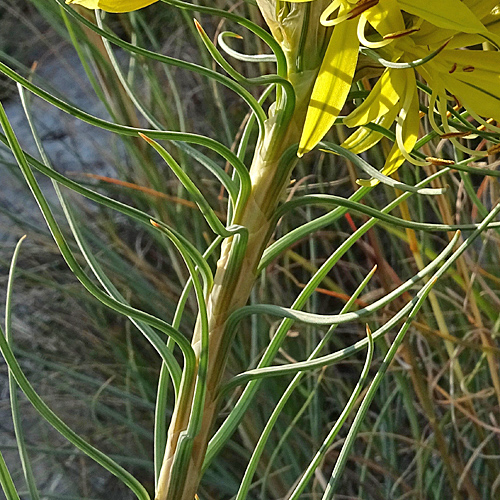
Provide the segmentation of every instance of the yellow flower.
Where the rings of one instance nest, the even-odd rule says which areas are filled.
[[[100,9],[108,12],[117,13],[131,12],[148,6],[159,0],[66,0],[66,3],[70,4],[72,3],[80,5],[89,9]]]
[[[345,102],[351,86],[356,67],[358,57],[359,43],[357,35],[357,19],[351,19],[339,24],[334,28],[313,89],[307,112],[299,147],[298,154],[300,156],[312,149],[324,136],[331,127],[338,116]],[[331,4],[339,8],[339,16],[345,16],[352,6],[345,0],[336,0]]]
[[[471,114],[483,123],[480,116],[500,118],[500,77],[497,69],[500,65],[500,53],[458,49],[489,40],[497,44],[500,39],[500,22],[492,11],[499,4],[498,0],[441,0],[433,2],[412,0],[334,0],[321,17],[322,24],[335,27],[314,87],[299,147],[299,157],[314,147],[331,127],[343,107],[351,85],[357,60],[356,48],[360,45],[380,51],[380,58],[397,65],[386,69],[363,104],[343,121],[347,125],[355,128],[373,121],[388,129],[396,121],[396,143],[387,157],[383,174],[393,173],[405,159],[418,163],[409,156],[417,140],[419,125],[419,105],[415,69],[433,89],[429,116],[432,126],[438,128],[433,117],[435,104],[441,114],[445,134],[451,131],[446,118],[447,92],[460,101]],[[367,150],[381,138],[382,134],[360,127],[343,145],[358,153]],[[367,25],[371,26],[370,37],[365,35]],[[421,65],[413,69],[414,61],[419,61]]]
[[[419,122],[419,102],[415,77],[413,69],[387,69],[377,83],[368,97],[363,104],[356,109],[353,113],[344,119],[344,123],[351,127],[363,125],[370,122],[376,123],[388,129],[396,119],[396,142],[387,156],[382,172],[385,175],[389,175],[396,171],[405,159],[410,159],[408,152],[412,150],[418,138]],[[360,153],[372,147],[382,138],[382,134],[359,128],[357,132],[349,137],[342,146],[356,153]],[[375,103],[370,110],[365,104],[371,102]],[[377,184],[374,182],[369,185]]]
[[[387,129],[396,120],[396,141],[386,160],[382,173],[390,176],[406,159],[416,164],[424,163],[411,158],[409,154],[416,143],[419,126],[418,101],[416,86],[415,69],[433,90],[429,105],[429,120],[432,127],[440,134],[449,134],[455,131],[448,125],[447,112],[448,92],[479,122],[487,124],[481,117],[500,119],[500,53],[496,51],[466,50],[456,49],[483,42],[485,38],[496,41],[498,37],[498,19],[493,19],[491,12],[498,1],[450,0],[429,4],[415,0],[380,0],[377,6],[363,13],[358,32],[362,44],[372,48],[380,48],[385,58],[399,63],[424,62],[413,69],[387,68],[363,104],[343,120],[348,127],[358,127],[374,121]],[[363,152],[374,145],[383,135],[361,127],[342,144],[356,153]],[[367,40],[363,34],[368,22],[379,35],[377,40]],[[417,17],[410,18],[412,23],[408,28],[405,24],[401,9]],[[441,117],[443,131],[438,126],[434,118],[434,111],[436,107]],[[459,143],[455,138],[450,137],[455,146],[468,153],[475,153]],[[377,181],[359,181],[363,185],[375,185]],[[488,19],[487,27],[480,22],[484,18]]]

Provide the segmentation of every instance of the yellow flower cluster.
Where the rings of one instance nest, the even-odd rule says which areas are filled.
[[[334,26],[310,100],[298,152],[299,157],[315,147],[332,126],[344,106],[357,68],[360,51],[367,50],[382,63],[380,76],[369,95],[359,107],[343,120],[346,126],[358,128],[343,145],[357,153],[367,150],[381,139],[381,134],[363,127],[369,123],[376,123],[388,129],[396,121],[396,143],[388,155],[383,171],[387,175],[393,173],[405,160],[420,163],[409,155],[417,140],[419,127],[419,99],[417,91],[417,73],[433,91],[429,100],[429,122],[438,133],[450,137],[457,147],[470,152],[455,139],[447,118],[448,100],[453,99],[481,124],[496,131],[500,129],[486,122],[491,118],[500,120],[500,53],[496,50],[483,50],[482,44],[489,41],[490,47],[500,46],[500,9],[498,0],[442,0],[431,2],[417,0],[333,0],[323,12],[320,22],[325,26]],[[150,5],[157,0],[66,0],[92,9],[98,8],[111,12],[127,12]],[[441,130],[434,117],[435,111],[441,116]],[[287,0],[291,3],[314,2],[318,0]]]
[[[452,98],[480,123],[496,131],[500,130],[482,119],[494,118],[500,120],[500,52],[483,50],[481,44],[487,42],[498,47],[500,38],[499,0],[441,0],[437,2],[425,2],[421,0],[334,0],[324,12],[321,21],[324,25],[335,26],[332,37],[314,88],[299,148],[299,156],[315,147],[334,123],[344,104],[355,74],[357,48],[369,49],[386,67],[365,101],[343,121],[348,127],[359,127],[343,145],[357,153],[365,151],[374,145],[383,135],[361,126],[372,122],[387,128],[396,120],[396,143],[386,159],[383,174],[390,175],[406,160],[417,163],[409,154],[417,141],[419,126],[419,103],[416,74],[420,75],[432,90],[429,102],[429,121],[438,134],[447,134],[458,148],[471,153],[454,138],[447,117],[447,103]],[[434,117],[435,109],[440,114],[443,129],[439,128]],[[290,0],[303,2],[309,0]]]

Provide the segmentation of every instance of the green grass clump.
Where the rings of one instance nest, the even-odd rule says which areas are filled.
[[[450,102],[428,109],[432,91],[418,80],[421,111],[419,138],[412,153],[418,167],[407,162],[389,177],[379,174],[396,139],[394,127],[371,123],[366,127],[383,138],[365,152],[356,154],[347,147],[343,118],[366,100],[383,67],[361,51],[357,75],[338,118],[317,149],[299,159],[297,151],[314,82],[332,29],[310,23],[330,2],[279,5],[282,17],[296,11],[301,20],[297,45],[282,49],[264,2],[186,4],[177,0],[158,2],[144,10],[114,15],[67,5],[61,0],[2,1],[0,7],[28,31],[19,42],[0,40],[0,71],[11,84],[1,98],[0,172],[10,190],[1,208],[0,277],[6,306],[0,346],[6,362],[13,428],[0,442],[0,483],[7,498],[123,498],[192,500],[196,491],[201,500],[340,499],[495,499],[500,493],[498,451],[500,294],[498,128]],[[80,171],[63,172],[49,149],[41,112],[49,102],[69,127],[91,124],[72,139],[94,142],[101,165],[80,164]],[[43,39],[63,65],[79,64],[73,83],[91,95],[92,111],[79,104],[42,70],[45,56],[25,44],[32,35]],[[311,68],[290,70],[290,62],[314,37],[321,50],[308,53]],[[8,117],[15,102],[25,114],[29,128],[22,136]],[[440,126],[457,130],[451,141],[433,130],[428,115]],[[34,196],[44,220],[27,203],[22,214],[15,206]],[[380,180],[377,186],[359,185],[359,177]],[[229,29],[242,37],[216,37]],[[269,33],[258,7],[263,10],[273,35]]]

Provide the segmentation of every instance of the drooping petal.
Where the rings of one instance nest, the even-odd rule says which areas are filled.
[[[360,126],[357,130],[350,135],[342,144],[342,146],[356,154],[359,154],[371,148],[379,142],[384,136],[381,132],[376,131],[366,127]],[[389,129],[393,123],[400,110],[401,106],[396,105],[384,115],[373,122],[386,129]]]
[[[499,4],[498,0],[463,0],[463,2],[473,13],[477,18],[481,20],[491,12],[493,8]]]
[[[454,37],[451,40],[447,45],[447,49],[456,49],[480,44],[486,41],[484,37],[474,34],[470,34],[460,33],[462,34],[450,35]],[[433,44],[429,44],[430,48],[434,46]]]
[[[494,33],[498,38],[500,35],[500,8],[496,9],[482,19],[483,23],[490,33]]]
[[[461,80],[444,77],[446,87],[465,107],[484,117],[500,120],[500,94],[497,82],[496,88],[491,88],[491,82],[487,81],[478,81],[472,78],[465,78]]]
[[[405,11],[428,21],[438,27],[467,33],[480,33],[485,31],[486,29],[481,22],[467,6],[461,0],[442,0],[436,1],[414,0],[398,0],[400,7]]]
[[[397,120],[396,133],[396,144],[404,158],[415,163],[409,156],[410,153],[417,142],[420,124],[419,111],[419,101],[415,76],[413,70],[405,70],[407,78],[407,86],[405,92],[405,100]],[[398,169],[402,162],[396,159],[398,156],[393,160],[390,153],[384,166],[383,173],[389,175]]]
[[[117,13],[134,11],[148,6],[154,3],[159,0],[99,0],[98,4],[100,9],[109,12]]]
[[[72,4],[73,3],[93,10],[99,8],[98,6],[99,0],[66,0],[67,5],[68,4]]]
[[[467,108],[484,117],[500,119],[500,74],[498,70],[500,66],[500,53],[495,51],[457,50],[451,51],[445,50],[444,54],[440,54],[439,59],[436,63],[444,63],[446,69],[439,71],[439,67],[435,68],[447,89],[452,94]]]
[[[406,78],[400,70],[388,68],[382,75],[377,82],[364,102],[344,119],[344,124],[349,127],[353,127],[365,124],[371,122],[384,115],[395,106],[404,93],[406,85]]]
[[[450,49],[465,47],[479,44],[484,42],[486,37],[498,45],[500,40],[500,11],[496,11],[482,18],[483,25],[485,26],[489,33],[484,33],[484,38],[478,35],[468,34],[459,34],[453,37],[447,48]]]
[[[419,103],[415,78],[413,70],[399,70],[405,73],[406,82],[405,95],[405,101],[401,110],[396,131],[399,140],[394,144],[386,159],[384,166],[381,172],[385,175],[388,176],[395,172],[409,156],[408,153],[411,152],[418,138],[419,124]],[[361,179],[356,182],[363,186],[374,186],[380,182],[374,179],[368,180]]]
[[[469,32],[458,34],[456,29],[440,30],[436,30],[436,26],[428,22],[424,22],[420,27],[419,32],[412,37],[417,45],[428,45],[432,47],[437,44],[441,44],[445,41],[454,36],[453,40],[449,44],[448,48],[458,48],[481,43],[485,40],[481,37]],[[494,7],[498,4],[498,0],[463,0],[463,4],[473,13],[476,18],[482,22],[486,29],[491,30],[491,26],[487,26],[491,20],[489,15]]]
[[[397,0],[380,0],[378,4],[369,9],[362,14],[378,33],[383,36],[393,33],[399,32],[405,29],[404,19],[398,4]]]
[[[65,0],[70,4],[72,3],[80,5],[89,9],[96,9],[98,8],[105,11],[113,13],[121,13],[134,11],[148,6],[159,0]]]
[[[341,23],[334,28],[315,83],[309,104],[297,155],[301,156],[315,147],[328,131],[338,116],[344,104],[350,89],[357,62],[359,44],[356,32],[358,19],[353,19]],[[349,7],[346,2],[338,14],[343,15]]]

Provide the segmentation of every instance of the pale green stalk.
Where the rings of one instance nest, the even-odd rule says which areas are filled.
[[[179,181],[179,189],[194,201],[200,214],[193,227],[199,228],[206,223],[210,248],[203,254],[193,243],[157,218],[88,189],[53,170],[34,128],[33,134],[43,160],[43,164],[23,152],[0,105],[0,121],[6,134],[0,140],[9,145],[59,247],[73,273],[98,301],[130,319],[158,352],[162,361],[155,414],[154,456],[155,500],[194,500],[204,471],[232,434],[250,406],[263,379],[281,375],[295,375],[272,412],[260,436],[254,439],[253,451],[236,498],[246,500],[272,431],[282,411],[304,374],[329,366],[367,347],[368,352],[361,375],[340,416],[309,463],[287,498],[299,499],[358,400],[371,363],[374,342],[404,321],[358,410],[322,499],[331,500],[337,489],[355,439],[374,396],[411,323],[434,284],[487,227],[500,227],[493,220],[500,210],[497,204],[488,215],[467,174],[462,176],[465,190],[485,219],[479,224],[445,224],[414,222],[388,213],[412,195],[442,196],[446,190],[426,187],[427,183],[450,171],[448,167],[420,182],[402,182],[379,172],[360,156],[335,143],[318,143],[328,152],[343,156],[354,167],[387,187],[405,192],[380,211],[361,203],[372,187],[359,188],[349,199],[325,194],[296,197],[280,206],[298,156],[313,148],[333,124],[342,124],[341,107],[353,97],[360,106],[371,95],[358,80],[359,91],[348,93],[359,56],[373,58],[383,67],[398,71],[422,70],[439,61],[447,45],[442,42],[425,56],[392,60],[393,53],[360,48],[355,26],[363,9],[383,7],[389,2],[337,2],[342,21],[333,29],[320,23],[320,16],[332,0],[303,1],[255,0],[271,32],[234,12],[178,0],[160,0],[169,6],[181,9],[185,19],[194,11],[233,22],[257,37],[273,54],[247,56],[231,49],[220,34],[219,41],[226,54],[242,61],[275,64],[276,73],[249,78],[239,72],[224,58],[197,20],[187,28],[199,34],[198,49],[204,44],[208,51],[200,55],[206,66],[211,57],[221,67],[218,71],[138,47],[135,32],[127,43],[104,25],[98,12],[96,25],[62,0],[54,0],[73,40],[77,40],[69,20],[80,22],[91,40],[102,41],[121,86],[114,90],[125,99],[132,124],[137,122],[136,109],[154,130],[118,124],[91,115],[44,90],[0,61],[0,72],[59,109],[97,127],[131,138],[141,137],[155,149]],[[190,275],[179,300],[172,324],[128,305],[92,254],[77,220],[56,186],[57,182],[107,207],[140,221],[157,238],[167,237],[179,253]],[[368,305],[354,312],[348,310],[373,273],[366,278],[338,315],[301,312],[336,263],[381,220],[390,232],[397,226],[429,233],[459,229],[474,231],[437,272],[456,244],[458,234],[411,278]],[[241,137],[231,148],[213,139],[184,131],[184,114],[170,70],[166,75],[173,88],[181,132],[166,131],[134,89],[135,64],[143,58],[189,72],[210,81],[227,142],[233,139],[217,82],[233,92],[249,110],[246,127],[240,127]],[[289,308],[263,303],[246,306],[257,276],[283,251],[350,211],[371,217],[327,256]],[[150,497],[138,480],[72,431],[45,405],[28,382],[11,349],[10,326],[12,279],[8,282],[5,340],[0,334],[0,349],[16,382],[43,417],[68,440],[124,482],[142,500]],[[223,384],[223,375],[241,319],[257,313],[282,318],[274,337],[269,341],[256,368],[241,372]],[[337,324],[359,321],[406,293],[432,271],[436,275],[388,321],[366,338],[333,353],[320,356]],[[439,115],[430,104],[429,119],[435,130],[420,140],[406,158],[420,165],[428,160],[418,149],[439,135],[438,126],[449,132],[450,126],[495,142],[499,134],[475,129],[467,112],[454,111],[435,90],[413,82],[439,104]],[[307,338],[306,351],[311,353],[305,361],[272,366],[276,356],[295,320],[314,325],[334,325],[320,341],[315,334]],[[33,174],[32,166],[51,178],[80,251],[100,286],[87,276],[66,241]],[[179,163],[168,150],[173,142],[184,159],[194,160],[214,175],[228,193],[227,224],[220,219],[203,187],[194,183],[187,160]],[[436,27],[467,31],[468,27],[436,4],[435,9],[417,7],[418,2],[398,0],[412,14],[437,23]],[[310,219],[315,204],[332,211],[297,227],[267,248],[277,223],[304,206]],[[196,295],[197,320],[191,341],[181,333],[181,319],[191,288]],[[220,402],[233,388],[247,383],[226,420],[212,437]],[[9,500],[19,499],[4,461],[0,454],[0,481]],[[376,122],[363,125],[379,136],[401,143],[401,122],[394,133]],[[453,166],[456,170],[499,177],[500,173],[467,165],[484,155],[480,150],[477,155]],[[121,70],[112,50],[112,44],[133,55],[128,75]],[[21,436],[18,445],[33,499],[38,495],[29,467],[24,443]],[[309,414],[311,441],[321,443],[318,406]],[[166,425],[167,394],[170,382],[174,388],[173,414],[168,431]],[[15,382],[10,383],[16,433],[20,436]],[[205,147],[226,161],[226,169],[192,146]],[[78,52],[98,96],[104,98],[79,46]],[[207,256],[221,246],[215,276],[210,268]],[[413,96],[397,94],[404,105],[398,119],[404,120]],[[259,100],[245,86],[268,86]],[[134,426],[118,413],[109,412],[117,422]],[[396,455],[394,447],[383,446],[391,461]],[[255,146],[253,159],[247,164],[247,147]],[[452,137],[452,146],[474,153]],[[179,362],[172,349],[179,346],[184,358]],[[291,457],[291,469],[300,472],[299,461]],[[464,478],[476,455],[472,455],[458,483]],[[132,26],[138,26],[141,13],[133,13]],[[155,80],[156,99],[161,98],[159,80]],[[315,396],[312,387],[302,411]],[[310,244],[313,268],[317,247]],[[258,138],[250,144],[254,128],[258,128]],[[273,92],[276,96],[272,105],[266,108]],[[262,495],[270,469],[264,475]],[[340,92],[329,91],[332,82]],[[255,360],[258,351],[252,345],[252,355]],[[442,4],[465,5],[449,0]],[[168,337],[167,343],[154,329]]]
[[[170,426],[164,462],[159,478],[156,500],[192,500],[197,490],[207,445],[218,408],[219,387],[233,335],[226,333],[226,321],[230,314],[244,305],[247,301],[257,275],[256,271],[263,252],[275,224],[274,212],[288,183],[291,170],[297,161],[296,146],[299,140],[310,94],[321,58],[319,54],[312,62],[313,66],[309,72],[297,72],[296,59],[291,60],[288,52],[288,69],[286,75],[294,85],[295,95],[295,108],[291,114],[289,91],[278,94],[278,100],[272,115],[266,120],[250,170],[251,191],[240,211],[235,211],[231,224],[246,228],[249,240],[243,245],[239,239],[233,238],[224,240],[212,290],[208,298],[209,344],[206,396],[201,426],[188,455],[179,451],[192,417],[189,409],[176,406]],[[199,352],[201,331],[198,323],[191,343],[195,352]],[[214,54],[213,47],[205,38],[205,42]],[[219,64],[226,65],[220,58]],[[316,39],[317,33],[310,36]],[[279,83],[275,80],[268,83]]]

